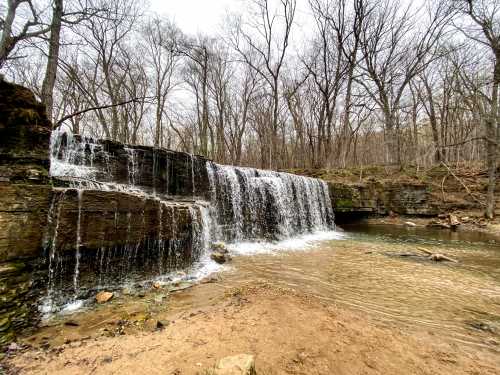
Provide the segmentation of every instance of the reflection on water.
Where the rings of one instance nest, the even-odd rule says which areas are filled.
[[[500,331],[500,244],[486,234],[445,231],[377,225],[346,227],[346,234],[343,238],[323,242],[316,248],[307,252],[276,252],[272,255],[260,255],[235,257],[233,270],[225,279],[231,285],[253,281],[263,281],[297,289],[337,303],[354,307],[386,321],[425,326],[461,341],[480,344],[492,339],[498,342]],[[400,256],[414,254],[423,255],[418,247],[456,259],[459,263],[438,263],[429,261],[423,256]]]

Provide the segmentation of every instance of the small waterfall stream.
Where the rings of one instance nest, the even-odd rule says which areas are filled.
[[[302,234],[331,230],[334,226],[334,217],[326,183],[317,179],[270,171],[221,165],[193,155],[159,149],[123,145],[107,141],[97,141],[65,133],[54,132],[51,145],[51,176],[63,186],[55,190],[49,215],[49,226],[46,244],[49,272],[48,311],[58,310],[56,306],[72,295],[73,302],[85,297],[89,292],[154,278],[168,280],[174,272],[191,267],[193,271],[188,277],[195,277],[213,269],[216,265],[210,259],[211,244],[217,240],[232,243],[254,241],[279,241]],[[70,234],[65,232],[73,225],[76,232],[71,246]],[[54,290],[64,291],[56,302]]]

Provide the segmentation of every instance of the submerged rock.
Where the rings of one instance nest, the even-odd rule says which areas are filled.
[[[208,372],[209,374],[214,375],[256,375],[255,364],[255,360],[253,355],[245,354],[241,354],[239,355],[222,358],[217,364],[213,370]]]
[[[479,330],[484,332],[495,333],[495,329],[490,324],[479,321],[469,321],[465,323],[472,328]]]
[[[105,303],[109,301],[113,298],[114,294],[111,292],[102,291],[98,293],[95,298],[96,298],[97,303],[101,304]]]

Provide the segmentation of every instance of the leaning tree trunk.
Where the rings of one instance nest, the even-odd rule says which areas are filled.
[[[53,122],[53,93],[57,72],[59,58],[60,38],[61,24],[63,12],[63,0],[54,0],[54,6],[51,26],[48,58],[44,80],[42,86],[42,101],[46,108],[47,117]]]

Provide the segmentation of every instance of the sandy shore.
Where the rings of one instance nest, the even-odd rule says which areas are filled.
[[[205,306],[172,312],[168,317],[168,326],[156,332],[139,331],[119,336],[81,339],[44,350],[34,348],[6,359],[7,373],[33,374],[165,374],[171,375],[201,374],[221,357],[242,353],[255,354],[258,374],[350,374],[498,374],[500,369],[500,354],[494,350],[459,344],[440,336],[438,332],[383,323],[371,319],[363,314],[288,290],[261,283],[241,288],[228,290],[222,298]]]

